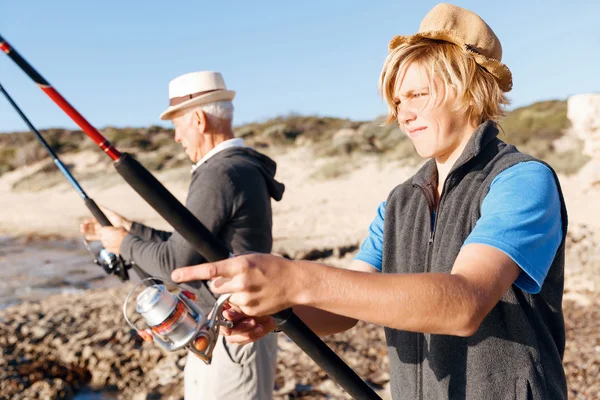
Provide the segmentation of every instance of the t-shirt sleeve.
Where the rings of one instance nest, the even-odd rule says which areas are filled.
[[[378,208],[375,218],[370,225],[368,235],[361,245],[358,253],[356,254],[355,259],[365,262],[369,264],[379,271],[383,270],[382,269],[383,239],[384,218],[385,212],[386,202],[382,202]]]
[[[481,207],[481,216],[463,245],[474,243],[486,244],[496,248],[508,255],[522,269],[521,273],[514,283],[520,289],[533,294],[539,293],[563,237],[561,214],[561,204],[557,185],[553,172],[546,166],[538,162],[524,162],[515,165],[498,174],[493,181]]]

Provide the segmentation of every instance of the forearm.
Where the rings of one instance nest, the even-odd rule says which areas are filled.
[[[189,264],[205,262],[202,256],[179,235],[175,234],[165,241],[147,241],[133,235],[128,234],[121,244],[120,251],[122,256],[126,259],[134,262],[140,266],[145,272],[162,279],[169,279],[173,270]]]
[[[168,240],[172,234],[171,232],[162,231],[152,228],[140,223],[136,222],[129,222],[129,227],[125,229],[131,234],[140,238],[145,241],[153,241],[157,242],[164,241]]]
[[[304,306],[301,305],[293,307],[294,313],[315,333],[320,336],[325,336],[346,331],[356,325],[357,321],[356,319],[335,314],[312,307]]]
[[[462,276],[450,274],[375,274],[344,270],[310,262],[298,261],[304,265],[298,265],[300,288],[296,302],[305,306],[313,307],[353,319],[366,321],[397,329],[410,331],[465,336],[472,335],[478,310],[474,309],[473,304],[477,304],[476,292]]]
[[[135,262],[138,265],[147,273],[153,276],[163,279],[168,279],[174,267],[174,257],[171,256],[171,252],[167,241],[147,241],[137,236],[129,234],[125,238],[122,243],[120,249],[121,255],[127,260]]]

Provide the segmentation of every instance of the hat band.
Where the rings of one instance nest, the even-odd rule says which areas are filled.
[[[169,105],[171,106],[175,106],[180,104],[186,101],[205,94],[217,91],[223,89],[213,89],[215,90],[211,90],[200,92],[198,92],[182,96],[170,98]]]

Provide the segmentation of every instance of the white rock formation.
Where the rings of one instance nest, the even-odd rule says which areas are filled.
[[[579,176],[584,186],[584,190],[594,187],[600,187],[600,93],[592,93],[588,94],[580,94],[572,96],[568,99],[568,109],[567,114],[571,124],[570,134],[576,136],[584,142],[584,146],[583,153],[591,157],[593,159],[585,165],[580,172]]]

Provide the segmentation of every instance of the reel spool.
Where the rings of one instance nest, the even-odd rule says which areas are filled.
[[[131,295],[136,288],[145,281],[158,278],[146,278],[138,283],[129,293],[123,305],[123,312],[127,322],[140,336],[151,335],[154,341],[167,351],[173,351],[183,348],[188,349],[207,364],[210,364],[214,348],[219,335],[219,326],[233,327],[233,323],[224,319],[222,313],[224,304],[231,294],[220,295],[208,319],[194,302],[190,294],[186,296],[186,291],[182,291],[177,294],[169,292],[164,284],[155,284],[147,287],[136,297],[136,312],[141,315],[149,328],[142,330],[138,329],[130,320],[127,314],[127,306]]]

